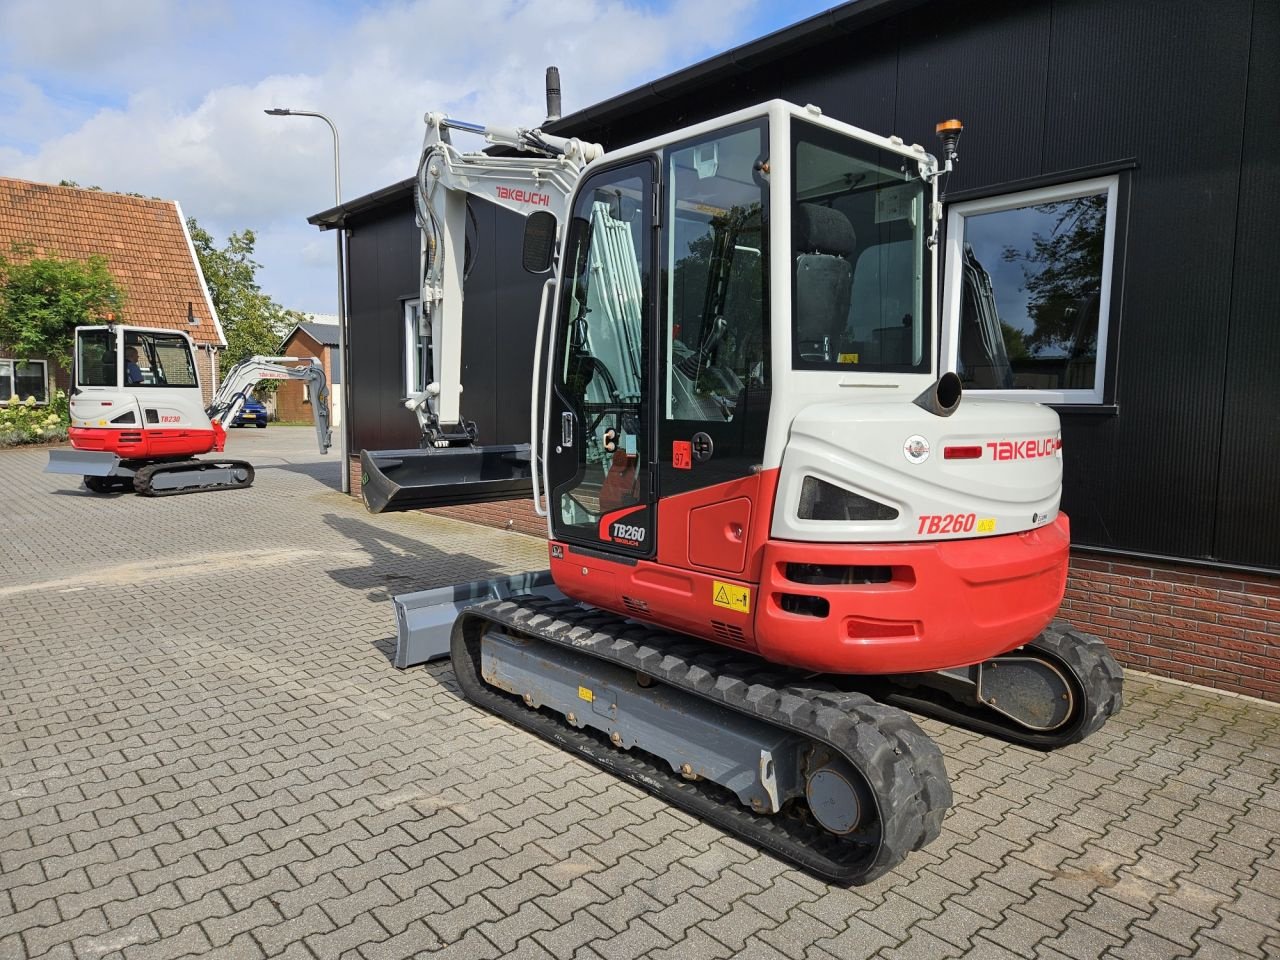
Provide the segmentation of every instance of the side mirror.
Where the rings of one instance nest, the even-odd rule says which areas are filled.
[[[557,225],[556,217],[552,213],[545,211],[536,211],[528,216],[525,223],[522,258],[523,268],[528,272],[535,274],[543,273],[550,269],[554,254]]]

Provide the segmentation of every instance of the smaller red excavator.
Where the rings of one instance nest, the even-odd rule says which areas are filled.
[[[113,325],[76,328],[69,433],[72,449],[51,450],[46,472],[81,475],[87,488],[96,493],[133,490],[144,497],[247,487],[253,482],[254,470],[249,462],[219,458],[199,459],[197,455],[224,450],[227,427],[241,410],[252,387],[262,380],[301,379],[310,390],[319,450],[325,454],[330,446],[328,390],[322,367],[290,357],[255,356],[240,362],[228,372],[208,407],[204,405],[190,338],[180,331]]]

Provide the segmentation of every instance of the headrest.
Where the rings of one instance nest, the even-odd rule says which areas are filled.
[[[830,207],[802,203],[796,208],[793,224],[793,241],[795,249],[801,253],[819,253],[847,257],[852,254],[856,246],[855,234],[849,219],[840,211]]]

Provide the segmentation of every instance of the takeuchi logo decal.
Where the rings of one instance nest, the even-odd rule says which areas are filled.
[[[1061,446],[1061,442],[1057,437],[1019,441],[986,442],[985,446],[990,450],[993,460],[1000,461],[1043,458],[1055,455]]]
[[[497,186],[496,191],[499,199],[529,204],[535,206],[550,207],[551,197],[545,194],[535,193],[521,189],[502,186]]]

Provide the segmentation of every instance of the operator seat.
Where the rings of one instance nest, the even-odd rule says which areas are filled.
[[[855,232],[847,216],[834,208],[813,204],[799,204],[793,218],[793,246],[797,253],[795,273],[796,299],[796,349],[802,359],[824,362],[834,359],[834,342],[845,330],[850,309],[853,269],[851,259],[856,246]]]

